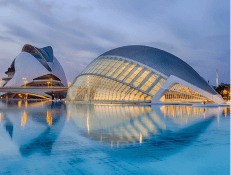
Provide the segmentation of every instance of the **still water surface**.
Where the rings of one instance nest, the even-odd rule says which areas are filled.
[[[18,101],[13,101],[9,102],[0,102],[0,174],[161,174],[194,174],[229,174],[230,170],[230,109],[222,107],[216,108],[194,108],[190,106],[145,106],[123,105],[95,105],[77,104],[58,102],[43,102],[37,103]]]

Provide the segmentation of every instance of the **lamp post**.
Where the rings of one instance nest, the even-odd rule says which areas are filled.
[[[0,81],[0,87],[3,87],[1,86],[2,80],[0,80]]]
[[[28,82],[25,77],[21,78],[23,79],[25,87],[26,87],[26,83]]]

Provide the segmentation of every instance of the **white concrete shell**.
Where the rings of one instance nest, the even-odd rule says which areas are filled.
[[[14,86],[20,86],[24,85],[25,81],[27,81],[27,83],[33,82],[33,79],[37,78],[44,75],[51,74],[55,75],[56,77],[60,79],[62,84],[67,87],[67,82],[65,74],[58,60],[53,56],[53,51],[51,47],[48,48],[52,51],[52,53],[48,56],[51,57],[46,59],[46,55],[44,55],[40,54],[41,51],[45,52],[43,48],[41,49],[36,48],[30,45],[25,45],[23,48],[21,53],[15,58],[14,65],[15,72],[13,78],[9,81],[6,83],[5,87]],[[39,54],[41,55],[44,66],[36,57],[31,54],[23,50],[28,46],[31,47],[37,50],[38,50]],[[44,65],[47,65],[49,69],[47,69]]]
[[[31,82],[34,80],[32,79],[39,77],[43,75],[50,74],[50,72],[35,58],[30,54],[26,52],[22,52],[16,57],[15,62],[15,73],[13,77],[5,86],[5,87],[10,86],[20,86],[24,85],[24,79],[23,79],[24,77],[26,81]]]

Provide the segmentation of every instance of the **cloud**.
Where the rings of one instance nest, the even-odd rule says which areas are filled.
[[[204,0],[200,1],[185,1],[173,0],[153,1],[149,0],[141,1],[106,1],[102,0],[94,1],[81,1],[62,0],[58,1],[50,0],[35,0],[31,1],[27,0],[4,0],[0,2],[0,16],[2,12],[0,27],[1,28],[0,45],[5,49],[0,49],[0,60],[3,58],[9,59],[11,63],[15,56],[20,53],[20,49],[25,44],[31,44],[38,47],[44,47],[50,45],[53,47],[55,56],[59,59],[69,80],[72,81],[85,67],[91,61],[99,55],[113,48],[127,45],[142,44],[158,48],[174,54],[188,63],[206,78],[212,79],[209,69],[223,68],[225,72],[229,72],[229,68],[225,65],[229,63],[230,44],[229,43],[230,30],[229,23],[229,1]],[[0,64],[0,73],[4,72],[6,68]],[[205,64],[206,69],[202,69],[199,63]],[[8,52],[12,49],[12,53]]]
[[[0,36],[0,40],[5,41],[14,42],[14,40],[10,37],[8,37]]]

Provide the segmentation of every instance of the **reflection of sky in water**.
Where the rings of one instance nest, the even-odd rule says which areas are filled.
[[[0,162],[3,162],[0,173],[24,174],[29,173],[33,174],[72,173],[94,174],[105,173],[113,174],[115,173],[135,173],[168,174],[173,171],[176,174],[189,174],[203,172],[202,174],[207,174],[216,172],[219,174],[229,172],[229,115],[230,111],[228,107],[212,108],[194,108],[190,106],[143,106],[121,105],[90,105],[65,103],[35,102],[30,102],[16,101],[1,104],[0,109]]]

